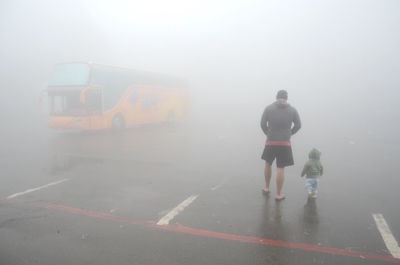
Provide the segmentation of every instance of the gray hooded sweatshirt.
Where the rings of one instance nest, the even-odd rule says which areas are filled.
[[[263,131],[267,137],[267,141],[271,141],[290,142],[291,135],[295,134],[301,127],[301,123],[299,115],[296,109],[289,104],[278,100],[277,101],[266,107],[262,116],[260,125]]]

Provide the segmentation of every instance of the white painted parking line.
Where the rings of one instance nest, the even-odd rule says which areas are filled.
[[[171,163],[164,161],[144,160],[134,159],[131,157],[111,156],[105,156],[89,155],[74,153],[64,153],[63,156],[68,158],[69,157],[87,159],[104,160],[111,161],[128,162],[144,164],[168,165]]]
[[[24,195],[28,193],[34,192],[42,189],[47,188],[51,186],[59,184],[68,180],[70,179],[64,179],[54,182],[38,187],[26,190],[26,191],[21,192],[13,194],[7,197],[7,199],[12,199],[16,197]]]
[[[168,225],[171,220],[181,212],[195,200],[198,196],[199,195],[192,195],[177,206],[167,214],[163,217],[157,222],[157,225]]]
[[[214,191],[220,188],[227,182],[229,178],[228,177],[224,177],[220,184],[217,185],[211,188],[212,191]]]
[[[400,249],[398,243],[394,237],[391,231],[382,214],[372,214],[379,231],[387,248],[391,254],[394,258],[399,258],[400,260]]]

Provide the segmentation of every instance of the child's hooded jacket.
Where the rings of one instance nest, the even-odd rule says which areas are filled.
[[[310,151],[309,155],[309,159],[304,166],[301,176],[307,175],[305,176],[308,178],[316,178],[323,175],[323,167],[320,161],[321,152],[318,151],[318,150],[314,148]]]

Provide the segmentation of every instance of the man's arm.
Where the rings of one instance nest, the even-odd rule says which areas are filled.
[[[268,121],[267,108],[266,108],[263,113],[261,120],[260,125],[265,135],[267,135],[268,129],[269,131],[268,125]]]
[[[291,134],[293,135],[298,132],[301,127],[301,121],[298,113],[296,109],[294,109],[294,116],[293,123],[294,125],[291,130]]]

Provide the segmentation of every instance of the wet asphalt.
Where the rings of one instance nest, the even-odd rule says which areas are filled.
[[[284,191],[287,197],[282,203],[274,200],[275,185],[269,198],[263,195],[263,162],[260,158],[264,140],[257,123],[231,124],[220,124],[205,121],[195,124],[156,125],[135,128],[119,133],[104,132],[90,133],[69,133],[53,132],[38,126],[30,132],[10,129],[8,136],[2,138],[0,200],[0,264],[61,264],[250,264],[391,264],[386,262],[362,257],[350,257],[337,252],[323,253],[309,246],[324,247],[390,256],[371,214],[382,213],[396,238],[400,240],[400,215],[398,208],[399,163],[396,147],[398,142],[378,134],[367,133],[354,136],[334,134],[329,139],[323,138],[318,131],[301,133],[293,138],[293,148],[296,164],[287,169]],[[321,178],[319,198],[309,201],[303,188],[304,180],[299,175],[308,152],[314,145],[321,150],[326,174]],[[172,227],[186,227],[199,233],[159,230],[154,224],[180,203],[192,195],[197,195],[197,199],[170,222]],[[25,194],[11,200],[5,199],[10,195],[57,181],[67,179],[62,183]],[[273,246],[237,240],[233,236],[270,239],[278,245]],[[306,249],[297,249],[281,243],[308,244]],[[227,239],[218,238],[218,233],[232,236]]]

